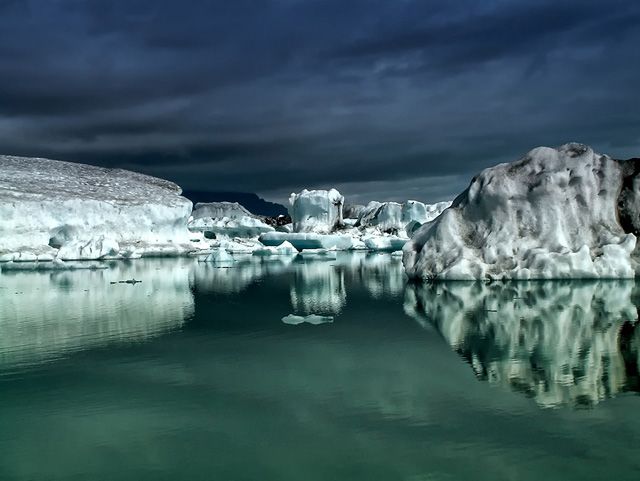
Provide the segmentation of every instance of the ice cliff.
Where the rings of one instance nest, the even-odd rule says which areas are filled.
[[[120,169],[108,169],[81,164],[36,158],[0,156],[0,260],[66,260],[132,257],[155,254],[175,255],[195,249],[186,226],[192,207],[191,202],[182,196],[180,187],[168,181]]]
[[[469,187],[435,220],[420,227],[404,248],[403,259],[407,273],[411,278],[432,279],[541,279],[574,278],[632,278],[638,270],[634,254],[639,225],[640,197],[640,180],[637,176],[639,161],[618,161],[595,152],[588,146],[571,142],[558,148],[538,147],[516,162],[501,164],[485,170],[473,179]]]

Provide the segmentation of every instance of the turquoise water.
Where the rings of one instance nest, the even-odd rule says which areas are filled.
[[[503,284],[448,283],[431,286],[406,285],[399,259],[387,255],[339,254],[337,259],[273,260],[247,258],[226,269],[187,260],[144,260],[110,263],[109,269],[62,271],[2,271],[0,282],[0,480],[568,480],[637,479],[640,472],[639,330],[635,323],[640,291],[633,282],[550,282]],[[281,320],[288,315],[321,315],[333,322],[288,324]],[[136,284],[116,283],[128,279],[141,280]]]

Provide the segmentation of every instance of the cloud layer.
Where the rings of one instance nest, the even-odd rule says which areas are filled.
[[[130,168],[169,178],[191,189],[253,191],[281,201],[290,190],[336,185],[358,200],[415,198],[428,201],[442,200],[460,191],[481,168],[518,157],[534,146],[579,141],[621,158],[640,154],[640,52],[640,4],[632,1],[478,1],[440,2],[425,0],[252,0],[180,2],[157,0],[0,0],[0,152],[54,158]]]

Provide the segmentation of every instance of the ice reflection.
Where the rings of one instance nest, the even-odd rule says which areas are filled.
[[[234,261],[230,265],[220,266],[213,263],[203,262],[192,264],[192,281],[196,288],[204,292],[212,292],[224,294],[238,294],[245,290],[249,285],[264,277],[277,275],[288,271],[293,261],[290,256],[276,256],[268,257],[244,255],[235,257]]]
[[[394,256],[387,253],[380,253],[372,254],[368,253],[366,254],[355,254],[345,255],[338,258],[335,264],[341,267],[353,278],[354,282],[365,287],[369,293],[374,298],[378,298],[386,296],[394,297],[401,295],[405,287],[406,279],[402,262],[400,257]]]
[[[549,281],[522,283],[444,283],[427,286],[407,286],[404,310],[422,323],[435,326],[446,340],[472,367],[478,378],[505,385],[532,397],[542,406],[549,407],[563,405],[590,406],[624,391],[639,391],[640,333],[636,303],[636,287],[632,281],[570,282]]]
[[[347,296],[343,271],[336,268],[335,260],[315,260],[309,261],[305,259],[294,265],[294,276],[290,288],[290,295],[291,303],[294,313],[298,315],[336,315],[340,313],[346,303]]]
[[[100,346],[116,341],[138,341],[145,340],[172,329],[179,328],[194,311],[194,301],[189,286],[189,262],[160,263],[152,260],[137,260],[133,262],[120,261],[107,264],[108,269],[49,270],[4,270],[0,276],[0,369],[22,366],[58,358],[74,351]],[[121,284],[117,281],[135,279],[143,281],[135,284]]]

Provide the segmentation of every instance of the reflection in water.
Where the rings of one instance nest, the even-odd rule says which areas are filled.
[[[165,479],[356,480],[541,479],[636,479],[640,465],[634,443],[640,432],[636,400],[624,395],[591,411],[541,409],[523,397],[475,381],[468,367],[451,351],[449,344],[468,361],[481,378],[513,386],[545,406],[594,404],[621,391],[638,390],[638,354],[640,341],[634,283],[443,284],[429,287],[406,286],[400,260],[389,255],[338,253],[335,259],[239,257],[228,270],[192,260],[142,260],[108,263],[108,271],[0,272],[0,479],[5,480],[50,479],[158,480]],[[110,283],[133,278],[143,281],[136,285]],[[403,314],[404,307],[425,329]]]
[[[150,260],[137,260],[133,262],[110,262],[107,269],[91,270],[87,269],[50,271],[4,270],[0,275],[0,367],[18,366],[53,359],[72,351],[104,345],[113,341],[141,341],[180,326],[194,311],[194,301],[189,286],[189,262],[175,261],[169,266]],[[116,283],[128,279],[143,280],[135,285]]]
[[[365,287],[371,296],[376,299],[386,296],[393,297],[401,295],[405,287],[406,278],[401,258],[387,254],[377,254],[351,255],[339,257],[336,263],[354,278],[354,282]]]
[[[192,266],[192,283],[204,292],[213,292],[223,294],[238,294],[245,290],[252,283],[262,278],[279,274],[286,272],[293,261],[293,257],[285,256],[277,256],[269,257],[246,255],[234,256],[235,261],[229,266],[220,266],[213,263],[203,262]]]
[[[405,297],[405,311],[420,322],[434,325],[446,340],[472,367],[478,378],[507,385],[532,397],[542,406],[569,404],[577,406],[591,406],[622,391],[639,391],[640,336],[637,308],[633,301],[635,285],[632,281],[571,282],[548,281],[544,282],[497,283],[442,283],[426,286],[408,285]]]
[[[291,304],[295,314],[300,315],[338,315],[346,303],[347,298],[343,271],[336,268],[336,260],[315,260],[309,261],[305,260],[294,265],[294,277],[290,289]]]

